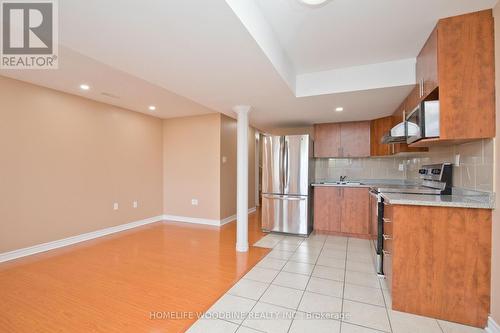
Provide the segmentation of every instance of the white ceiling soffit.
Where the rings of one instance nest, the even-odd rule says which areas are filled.
[[[416,62],[415,58],[401,60],[383,63],[336,69],[332,70],[298,75],[296,81],[296,96],[299,97],[356,91],[410,85],[415,83],[415,66]]]
[[[317,7],[305,5],[298,0],[226,0],[236,14],[262,49],[276,69],[291,87],[290,82],[295,81],[295,87],[291,88],[297,97],[398,86],[415,83],[415,58],[439,18],[446,17],[493,7],[497,0],[376,0],[330,0],[324,5]]]
[[[230,7],[261,48],[282,78],[287,84],[291,90],[295,92],[296,79],[296,75],[288,56],[282,48],[271,27],[262,13],[261,10],[254,1],[240,0],[225,0]]]
[[[298,0],[254,0],[271,27],[281,46],[289,58],[297,74],[301,74],[369,64],[382,63],[396,60],[412,58],[416,56],[439,19],[494,7],[498,0],[330,0],[324,5],[316,8],[304,5]]]

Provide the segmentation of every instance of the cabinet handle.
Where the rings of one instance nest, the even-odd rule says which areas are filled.
[[[392,237],[388,236],[390,235],[383,234],[383,239],[386,240],[392,240]]]
[[[383,218],[383,222],[386,223],[392,223],[392,221],[388,218]]]
[[[341,147],[338,147],[338,156],[341,157],[342,156],[341,153]]]
[[[382,251],[384,256],[390,256],[391,254],[389,251],[383,250]]]

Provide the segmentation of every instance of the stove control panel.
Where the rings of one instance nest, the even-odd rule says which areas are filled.
[[[443,194],[451,194],[452,182],[452,163],[443,163],[441,164],[424,165],[418,172],[420,177],[423,181],[424,185],[437,188],[441,187],[443,190]]]

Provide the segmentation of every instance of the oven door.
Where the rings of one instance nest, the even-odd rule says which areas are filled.
[[[378,202],[377,208],[378,212],[377,213],[377,232],[376,255],[376,267],[377,273],[380,277],[384,275],[383,268],[383,245],[384,237],[383,239],[384,229],[384,204],[383,199],[379,193],[377,196],[377,204]]]
[[[423,138],[423,121],[421,103],[407,116],[406,121],[407,143],[409,144],[417,141]]]

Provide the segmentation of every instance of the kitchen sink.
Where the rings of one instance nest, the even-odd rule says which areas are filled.
[[[335,182],[323,182],[320,184],[329,185],[337,185],[354,186],[359,186],[364,184],[360,182],[350,181],[337,181]]]

